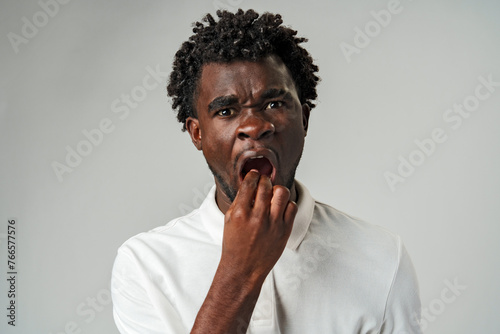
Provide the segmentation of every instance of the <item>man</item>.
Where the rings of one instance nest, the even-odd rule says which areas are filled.
[[[383,229],[358,220],[314,200],[305,187],[293,178],[302,153],[313,101],[316,97],[317,69],[308,52],[299,45],[306,39],[295,37],[296,32],[281,25],[281,16],[267,13],[260,16],[253,11],[218,12],[218,22],[210,14],[195,25],[194,34],[177,52],[167,89],[184,130],[188,132],[195,147],[202,152],[214,176],[215,185],[200,208],[163,226],[129,239],[119,250],[113,270],[112,289],[116,324],[121,333],[421,333],[418,324],[420,304],[414,270],[400,239]]]

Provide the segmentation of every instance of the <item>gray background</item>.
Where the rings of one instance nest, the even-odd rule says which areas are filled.
[[[246,0],[194,1],[69,1],[47,16],[37,1],[1,1],[0,10],[0,136],[1,158],[0,232],[1,250],[0,301],[2,333],[72,333],[71,326],[79,328],[74,333],[116,333],[109,296],[110,273],[117,248],[130,236],[160,225],[198,206],[213,181],[204,160],[176,121],[165,92],[166,79],[154,89],[140,91],[148,67],[169,73],[174,52],[191,33],[191,23],[219,7],[238,7],[282,13],[286,23],[311,40],[306,44],[320,68],[319,102],[312,114],[304,155],[296,177],[308,186],[314,197],[348,213],[401,234],[418,273],[423,307],[427,309],[426,333],[498,333],[500,308],[499,227],[500,167],[498,127],[500,123],[500,86],[455,129],[442,118],[445,111],[474,94],[480,76],[500,82],[500,4],[496,1],[459,1],[401,0],[399,10],[379,32],[373,29],[370,43],[347,60],[340,48],[342,42],[354,45],[355,28],[365,29],[375,19],[370,12],[386,9],[390,1],[270,1]],[[414,141],[429,138],[434,128],[441,128],[448,138],[391,192],[383,173],[397,173],[399,155],[407,159],[418,148]],[[17,218],[17,327],[7,326],[6,234],[8,218]],[[53,168],[54,161],[65,165],[68,146],[74,150],[85,137],[82,131],[98,128],[102,119],[109,119],[113,128],[71,172],[64,173],[59,181]],[[123,108],[122,95],[148,93],[129,113],[113,111],[113,101]],[[26,40],[15,47],[8,38],[14,34],[22,37],[26,20],[40,24],[36,33],[25,29]],[[454,294],[447,290],[446,280],[467,287]]]

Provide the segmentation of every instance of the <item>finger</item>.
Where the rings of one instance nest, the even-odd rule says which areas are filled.
[[[255,197],[254,211],[257,216],[268,218],[270,210],[271,202],[273,195],[273,186],[269,177],[265,175],[261,175],[258,185]]]
[[[273,222],[279,221],[279,222],[283,221],[284,217],[284,213],[290,198],[290,192],[288,188],[281,186],[276,185],[273,189],[273,196],[271,202],[270,217]]]
[[[293,227],[294,221],[295,218],[298,211],[298,207],[296,203],[292,201],[288,201],[284,214],[284,218],[285,234],[287,238],[290,236]]]
[[[251,208],[254,200],[257,187],[260,178],[260,174],[257,170],[252,170],[246,174],[235,198],[233,205],[236,203],[244,207]]]

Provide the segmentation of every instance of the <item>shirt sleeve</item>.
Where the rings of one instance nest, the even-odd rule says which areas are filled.
[[[399,261],[388,296],[385,311],[383,324],[380,331],[381,334],[421,334],[422,332],[420,327],[421,305],[419,294],[419,289],[415,271],[410,258],[404,246],[398,237]]]
[[[165,292],[159,291],[151,281],[147,272],[142,266],[140,261],[130,252],[122,246],[115,260],[113,268],[111,284],[111,292],[113,304],[113,316],[117,327],[120,333],[125,334],[143,334],[188,333],[188,330],[184,327],[180,318],[176,310],[168,300],[164,298]]]

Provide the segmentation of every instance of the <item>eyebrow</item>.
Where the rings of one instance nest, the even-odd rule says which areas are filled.
[[[208,107],[208,111],[210,112],[238,103],[238,98],[234,95],[229,95],[225,96],[220,96],[215,98],[209,103]],[[270,88],[264,91],[260,96],[260,100],[272,99],[274,98],[281,97],[285,100],[291,100],[292,96],[290,92],[283,89]]]
[[[211,112],[215,110],[235,104],[238,102],[238,98],[234,95],[229,95],[225,96],[221,96],[217,97],[209,103],[208,107],[208,111]]]
[[[269,99],[276,98],[282,96],[283,96],[288,99],[291,98],[291,94],[283,89],[278,89],[272,88],[264,91],[261,96],[261,99]]]

